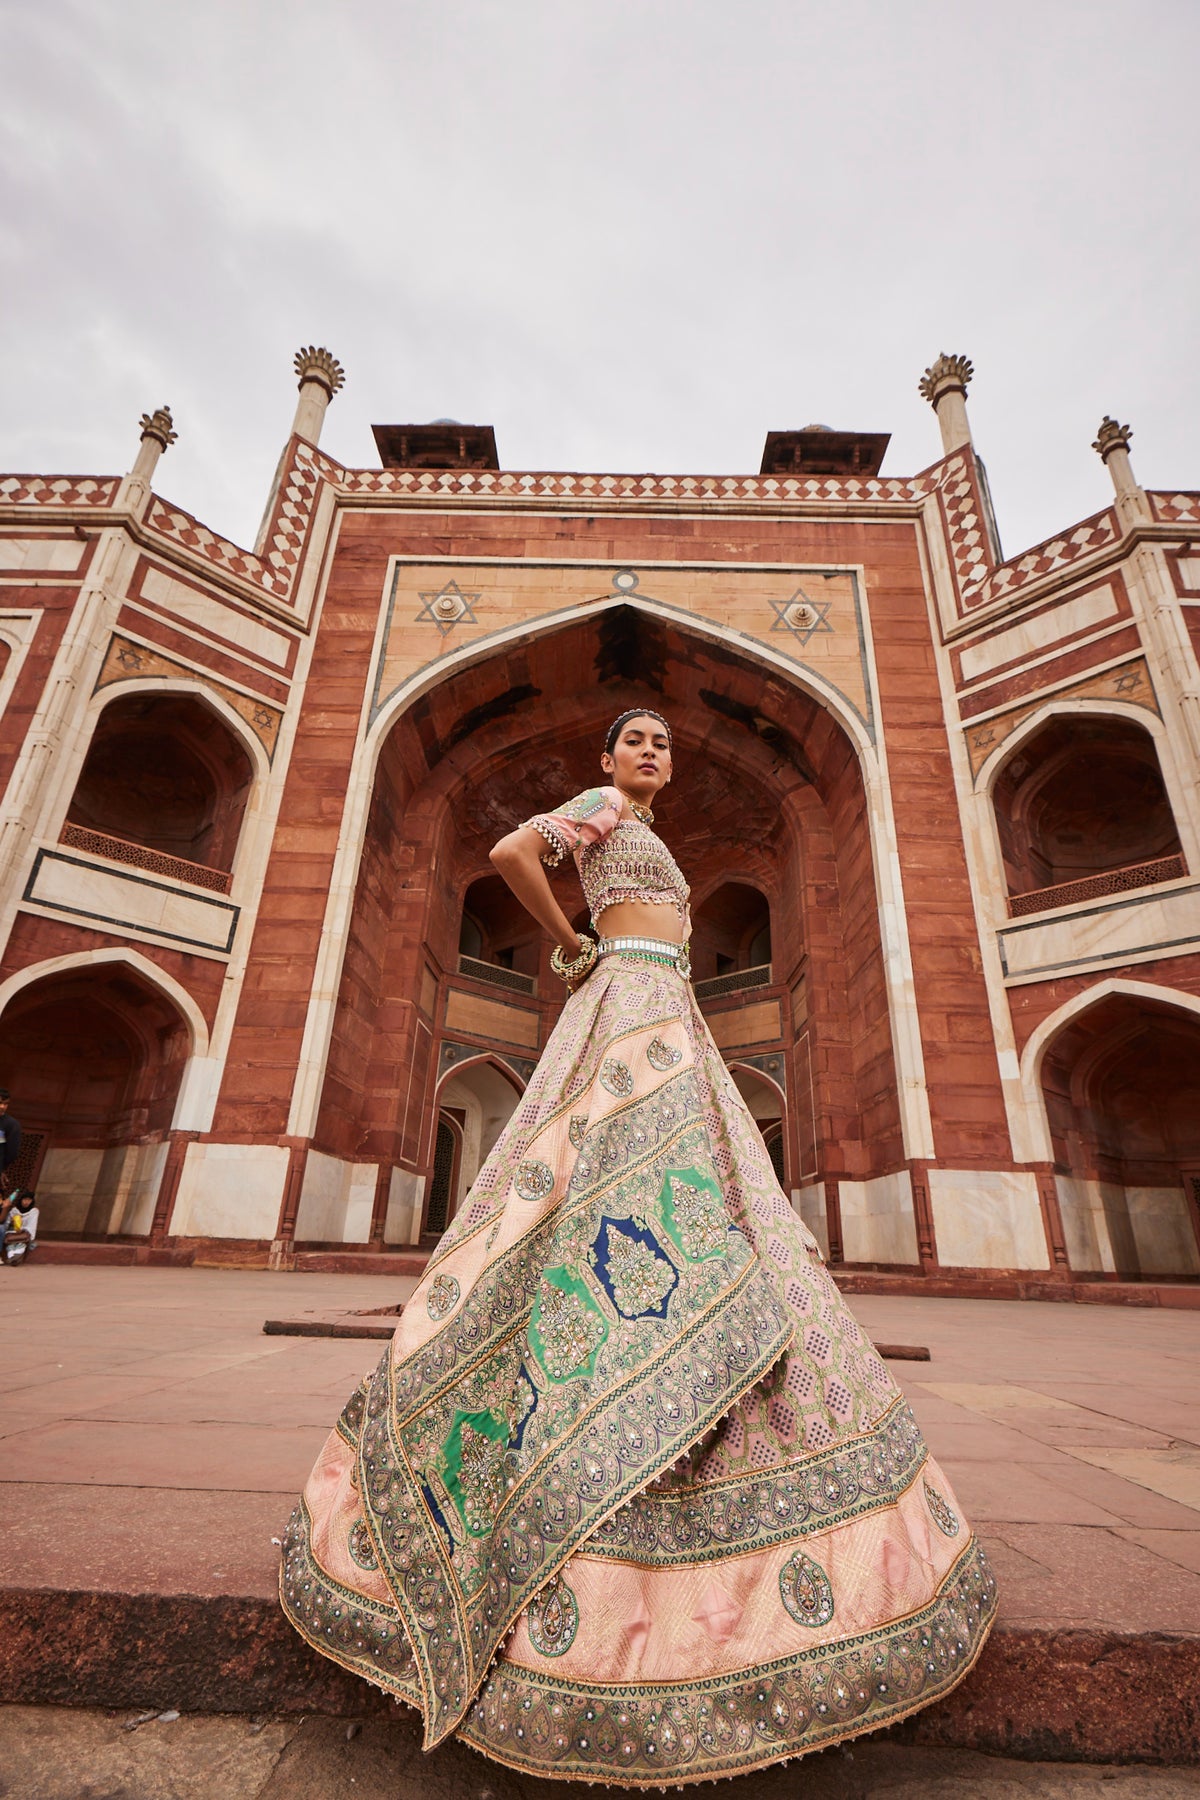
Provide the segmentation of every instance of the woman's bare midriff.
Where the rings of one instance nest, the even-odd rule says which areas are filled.
[[[638,901],[619,901],[606,908],[600,917],[598,928],[602,937],[609,938],[636,936],[654,938],[675,943],[683,942],[683,929],[678,910],[673,904],[656,905]]]

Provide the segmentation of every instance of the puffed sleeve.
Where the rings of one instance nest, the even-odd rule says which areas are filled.
[[[547,840],[549,848],[542,856],[541,861],[551,868],[557,867],[566,855],[606,837],[621,817],[623,802],[620,793],[613,787],[597,787],[585,791],[551,812],[536,815],[522,822],[538,832]]]

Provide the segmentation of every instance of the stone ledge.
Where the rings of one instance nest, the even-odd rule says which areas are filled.
[[[842,1294],[898,1296],[920,1298],[962,1298],[988,1300],[1017,1300],[1053,1303],[1154,1307],[1200,1310],[1200,1282],[1141,1281],[1129,1282],[1100,1279],[1061,1279],[988,1271],[979,1272],[947,1270],[923,1274],[904,1274],[830,1264],[830,1274]]]
[[[318,1713],[336,1716],[394,1715],[394,1701],[316,1654],[287,1624],[273,1599],[249,1596],[195,1597],[11,1588],[0,1589],[0,1679],[8,1703],[238,1713]],[[1046,1761],[1200,1763],[1200,1636],[999,1626],[970,1677],[951,1696],[893,1729],[900,1740]]]

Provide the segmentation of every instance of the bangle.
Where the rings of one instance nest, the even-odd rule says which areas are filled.
[[[562,946],[556,945],[550,958],[552,971],[569,985],[588,974],[596,961],[598,954],[596,940],[583,934],[580,938],[580,952],[574,960],[568,961],[564,956]]]

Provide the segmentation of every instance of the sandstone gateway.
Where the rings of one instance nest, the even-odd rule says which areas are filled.
[[[919,384],[941,425],[942,457],[913,477],[879,475],[887,436],[814,427],[769,433],[758,475],[637,476],[503,471],[488,426],[377,426],[381,468],[345,469],[317,448],[322,418],[343,371],[323,349],[299,353],[300,401],[256,548],[239,549],[159,495],[151,484],[175,430],[166,409],[147,415],[129,475],[0,478],[0,756],[6,788],[0,856],[0,1076],[27,1131],[20,1178],[39,1190],[47,1255],[375,1269],[444,1229],[520,1095],[560,1004],[543,944],[490,869],[487,850],[513,824],[595,779],[595,744],[614,713],[640,701],[670,713],[679,771],[661,826],[685,867],[710,874],[693,892],[695,990],[796,1206],[837,1265],[987,1286],[1200,1274],[1200,494],[1143,491],[1129,465],[1129,428],[1106,418],[1094,443],[1115,489],[1111,506],[1014,559],[1003,559],[964,406],[970,363],[942,355]]]

